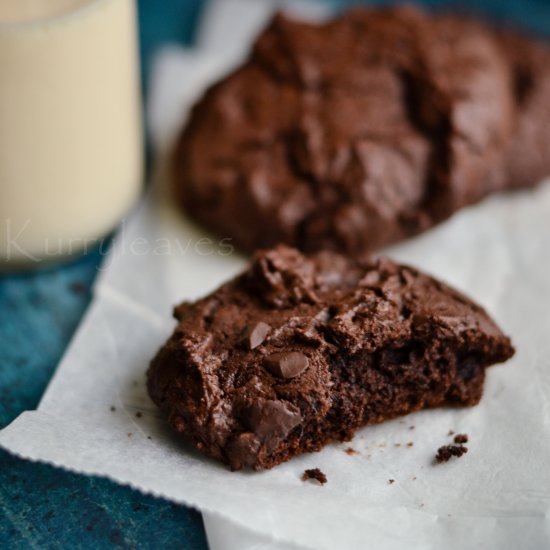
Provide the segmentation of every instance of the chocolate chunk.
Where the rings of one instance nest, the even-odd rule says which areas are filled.
[[[289,379],[293,378],[301,374],[308,366],[309,360],[304,354],[297,352],[278,352],[268,356],[264,360],[265,367],[274,375],[280,378]]]
[[[248,349],[252,350],[256,348],[262,344],[271,330],[271,326],[264,322],[260,321],[255,324],[246,331],[245,340]]]
[[[438,463],[448,462],[453,456],[460,457],[468,451],[466,447],[462,445],[447,445],[439,448],[435,457],[435,461]]]
[[[299,408],[290,403],[276,400],[259,399],[255,400],[246,410],[244,421],[257,436],[264,441],[277,440],[285,438],[291,430],[301,423],[302,419]]]
[[[313,469],[306,469],[302,477],[302,481],[314,480],[318,481],[322,485],[328,482],[327,477],[318,467]]]
[[[318,450],[332,441],[349,440],[357,428],[425,408],[447,405],[468,406],[476,404],[482,395],[485,370],[489,365],[508,359],[514,352],[509,340],[481,308],[449,287],[416,270],[385,260],[360,260],[329,252],[306,255],[283,246],[257,253],[250,268],[202,300],[181,305],[176,310],[179,322],[174,332],[153,361],[147,375],[147,388],[154,402],[161,407],[171,426],[202,452],[227,463],[233,468],[267,469],[298,454]],[[259,319],[274,328],[259,349],[250,350],[243,342],[243,326],[255,327]],[[276,300],[275,288],[283,289],[283,301]],[[278,284],[269,288],[267,277]],[[268,288],[268,300],[263,293]]]

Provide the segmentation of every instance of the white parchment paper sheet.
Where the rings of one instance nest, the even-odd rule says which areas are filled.
[[[97,281],[93,303],[36,412],[26,412],[0,433],[0,445],[16,454],[89,474],[98,474],[166,498],[196,506],[208,513],[207,526],[219,516],[234,523],[233,542],[249,530],[265,535],[257,547],[274,548],[266,537],[314,548],[432,549],[485,548],[545,548],[550,537],[550,183],[534,191],[496,196],[455,216],[445,225],[388,251],[394,258],[414,264],[458,287],[484,305],[514,340],[518,354],[506,364],[489,369],[484,399],[476,408],[426,411],[360,431],[351,444],[334,444],[316,454],[299,457],[266,473],[230,473],[226,468],[201,456],[172,435],[146,394],[144,373],[152,356],[172,330],[171,307],[180,300],[198,298],[241,269],[245,259],[200,239],[218,240],[182,218],[167,199],[162,167],[158,168],[156,187],[123,227]],[[156,63],[150,116],[157,149],[165,152],[185,112],[204,87],[242,56],[243,45],[264,20],[269,7],[250,16],[251,25],[231,26],[229,36],[239,43],[223,52],[227,40],[218,40],[228,14],[214,6],[204,36],[214,36],[195,53],[173,49],[165,51]],[[469,452],[462,458],[437,467],[431,462],[437,447],[449,442],[448,430],[470,434]],[[299,480],[304,468],[320,467],[330,479],[324,487]],[[246,2],[231,2],[240,23],[247,17]],[[211,532],[211,544],[222,547],[218,522]],[[343,452],[348,445],[359,451],[355,456]]]

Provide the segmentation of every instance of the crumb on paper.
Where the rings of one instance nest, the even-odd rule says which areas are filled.
[[[111,412],[115,412],[116,411],[116,407],[115,406],[111,406],[110,409]]]
[[[132,437],[133,433],[132,432],[128,432],[127,435],[128,437]]]
[[[412,447],[414,444],[412,441],[407,443],[407,447]]]
[[[313,469],[306,469],[302,477],[302,481],[314,480],[318,481],[322,485],[328,482],[327,477],[318,467]]]
[[[450,437],[454,435],[456,433],[452,430],[449,430],[448,434],[446,434]]]
[[[152,440],[152,437],[151,436],[147,436],[147,439]]]
[[[351,456],[351,455],[355,455],[359,454],[359,452],[351,447],[349,447],[345,449],[345,453]]]
[[[401,444],[399,443],[395,443],[394,446],[397,447],[401,447]]]
[[[457,434],[454,438],[454,442],[457,444],[463,444],[468,442],[468,438],[469,439],[467,434]]]
[[[446,445],[439,448],[435,457],[436,463],[441,463],[449,461],[453,456],[459,458],[469,450],[465,446],[461,445]]]
[[[390,485],[394,483],[395,481],[395,479],[389,479],[388,482]]]
[[[141,418],[143,415],[141,414],[143,413],[139,411],[135,413],[135,415],[137,418]]]
[[[409,425],[409,430],[414,430],[415,428],[414,424],[413,426],[412,424],[410,427]]]

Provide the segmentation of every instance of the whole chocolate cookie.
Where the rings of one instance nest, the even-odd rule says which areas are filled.
[[[176,147],[176,189],[178,200],[192,217],[249,251],[283,242],[305,250],[334,249],[358,255],[421,232],[499,188],[532,185],[550,171],[549,139],[542,139],[549,133],[550,103],[547,99],[550,75],[546,48],[510,34],[498,33],[470,19],[448,16],[430,16],[412,8],[355,10],[323,25],[305,24],[277,16],[258,39],[246,64],[209,90],[195,107]]]
[[[305,256],[294,249],[281,247],[257,253],[249,269],[199,302],[182,304],[174,311],[179,323],[170,339],[152,362],[148,372],[148,389],[153,400],[165,413],[170,424],[199,450],[238,469],[247,466],[257,469],[269,468],[302,452],[317,451],[332,440],[349,440],[357,428],[427,407],[449,404],[475,405],[482,396],[485,367],[513,356],[512,344],[482,309],[453,289],[412,268],[383,259],[374,262],[350,260],[331,251]]]

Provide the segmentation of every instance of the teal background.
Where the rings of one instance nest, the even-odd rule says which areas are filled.
[[[0,450],[0,548],[14,549],[119,548],[205,549],[207,545],[200,514],[196,511],[145,495],[103,479],[81,476],[40,464],[29,463]],[[91,298],[90,289],[101,260],[100,250],[96,250],[84,258],[59,268],[26,275],[0,277],[0,428],[6,426],[22,411],[35,408],[51,376]],[[205,0],[139,0],[139,15],[144,92],[154,50],[162,43],[192,44],[194,35]],[[460,2],[427,1],[422,3],[435,7],[452,5],[469,11],[473,9],[487,13],[494,19],[508,20],[542,34],[550,34],[550,2],[541,0],[486,0],[477,2],[466,0]],[[366,2],[343,0],[325,1],[339,7]]]

